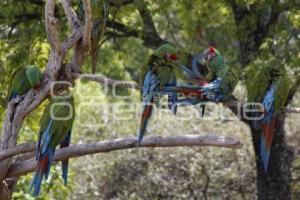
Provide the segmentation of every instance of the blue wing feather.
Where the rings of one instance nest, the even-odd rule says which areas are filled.
[[[140,125],[140,129],[138,135],[138,144],[140,144],[146,131],[149,120],[152,114],[152,104],[154,101],[154,97],[155,91],[157,88],[159,82],[156,75],[150,71],[148,71],[145,78],[142,89],[141,88],[141,93],[143,97],[143,108],[141,121]]]
[[[274,111],[274,107],[275,85],[273,84],[266,93],[262,103],[264,107],[265,113],[263,119],[260,120],[260,124],[262,128],[262,132],[260,140],[260,152],[263,165],[265,173],[266,171],[267,173],[269,161],[274,131],[274,123],[273,119]]]
[[[40,133],[37,152],[36,153],[36,158],[38,161],[37,168],[33,179],[31,183],[30,190],[31,192],[33,189],[33,195],[36,196],[39,194],[42,182],[43,177],[48,178],[50,171],[50,169],[54,154],[55,150],[49,146],[51,139],[50,129],[52,125],[53,120],[50,120],[48,125],[46,129],[41,133]]]

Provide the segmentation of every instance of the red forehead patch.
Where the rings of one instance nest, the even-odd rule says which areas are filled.
[[[214,54],[215,53],[215,49],[213,47],[209,47],[209,50],[210,54]]]

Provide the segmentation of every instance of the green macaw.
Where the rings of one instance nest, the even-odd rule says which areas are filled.
[[[38,89],[41,84],[42,76],[42,74],[40,70],[37,66],[33,65],[30,65],[20,68],[13,73],[11,82],[8,93],[7,100],[9,101],[18,96],[19,95],[23,95],[32,88]]]
[[[259,128],[262,132],[260,138],[260,155],[265,173],[268,169],[270,155],[273,139],[275,133],[276,127],[276,121],[281,109],[285,105],[289,92],[291,84],[291,80],[288,76],[286,70],[275,60],[271,60],[268,66],[261,65],[259,69],[256,65],[251,65],[245,70],[247,91],[248,91],[248,102],[253,103],[261,103],[263,107],[263,113],[259,120],[258,119],[253,121],[254,128]]]
[[[91,37],[91,48],[90,52],[92,64],[92,73],[94,74],[96,70],[97,62],[97,56],[99,48],[99,43],[104,34],[105,30],[105,28],[109,13],[109,0],[91,0],[91,12],[93,24],[92,32]],[[78,15],[81,22],[84,24],[85,18],[85,13],[83,4],[82,0],[78,0],[79,2],[79,11]]]
[[[176,84],[175,70],[178,50],[174,46],[170,44],[164,44],[157,48],[152,54],[147,61],[146,65],[141,68],[140,75],[140,82],[139,80],[140,88],[140,94],[143,101],[143,108],[138,139],[138,143],[141,143],[146,130],[147,125],[152,113],[153,107],[153,103],[158,103],[158,98],[156,98],[155,94],[161,91],[162,88],[166,86],[175,86]],[[176,106],[173,105],[176,103],[177,94],[169,94],[169,108],[173,110],[174,113],[176,113]]]
[[[68,147],[70,144],[71,135],[75,114],[74,100],[73,96],[69,97],[59,96],[61,97],[52,97],[49,103],[46,107],[40,122],[40,130],[38,142],[36,148],[36,152],[37,168],[33,179],[31,185],[30,190],[33,191],[33,195],[36,196],[39,194],[43,177],[48,178],[50,171],[51,164],[53,160],[55,150],[58,145],[60,145],[60,148]],[[64,180],[65,185],[67,184],[68,164],[68,160],[64,160],[62,163],[62,176]]]
[[[166,92],[174,92],[178,94],[182,94],[185,98],[177,100],[177,104],[178,103],[185,105],[194,105],[203,102],[211,101],[218,102],[223,101],[227,101],[234,89],[239,79],[237,70],[236,69],[225,64],[223,57],[217,49],[211,47],[206,49],[203,53],[194,55],[191,60],[191,67],[187,67],[181,64],[180,63],[180,68],[188,78],[187,79],[191,84],[179,84],[175,87],[165,87],[164,90]],[[200,71],[207,71],[208,73],[204,77]],[[199,62],[201,67],[206,69],[199,70],[198,66]],[[204,113],[204,104],[203,107],[202,116]]]
[[[224,61],[223,57],[220,52],[216,48],[210,47],[204,51],[204,55],[201,64],[207,67],[208,73],[204,78],[210,83],[204,86],[202,91],[208,98],[212,98],[212,100],[219,101],[227,101],[236,86],[239,79],[238,73],[237,69],[233,67],[229,67]],[[210,97],[209,93],[215,94]]]

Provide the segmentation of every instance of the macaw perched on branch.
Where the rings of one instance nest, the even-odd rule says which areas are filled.
[[[262,103],[263,109],[263,114],[262,118],[254,121],[254,126],[262,131],[260,138],[260,155],[264,170],[266,172],[268,171],[269,159],[274,135],[276,131],[276,118],[280,112],[280,109],[284,106],[287,99],[291,83],[289,78],[284,68],[278,64],[279,63],[275,61],[266,66],[261,66],[258,69],[257,65],[253,65],[246,69],[246,84],[248,92],[248,102],[258,103],[257,102]],[[259,127],[256,127],[258,123]]]
[[[143,110],[141,120],[139,133],[138,138],[138,144],[142,142],[143,137],[146,131],[147,125],[152,113],[153,107],[153,103],[158,103],[159,99],[156,95],[161,92],[161,89],[166,86],[176,86],[176,79],[174,71],[176,66],[177,56],[178,51],[173,45],[169,44],[164,44],[156,49],[149,58],[146,64],[141,68],[140,75],[140,94],[143,101]],[[176,105],[174,105],[177,100],[177,94],[173,93],[170,93],[168,98],[169,102],[169,107],[175,115],[176,111]]]
[[[105,31],[106,23],[108,18],[109,12],[109,0],[91,0],[91,10],[93,25],[91,37],[91,48],[90,52],[92,65],[92,73],[94,74],[96,70],[97,62],[97,56],[100,47],[99,43],[103,36]],[[81,22],[84,24],[85,18],[85,13],[84,6],[82,0],[79,0],[79,11],[78,15]]]
[[[40,122],[40,130],[38,143],[36,148],[36,152],[37,168],[33,179],[31,184],[30,191],[34,190],[33,191],[33,195],[36,196],[39,194],[42,181],[43,177],[48,178],[56,147],[60,145],[61,148],[67,147],[70,145],[71,133],[75,115],[75,111],[74,102],[73,96],[69,97],[59,96],[61,97],[52,97],[44,112]],[[68,160],[64,160],[62,163],[62,176],[64,180],[64,184],[67,185],[68,164]]]
[[[226,65],[222,56],[216,48],[210,47],[201,54],[195,55],[192,60],[192,67],[190,68],[181,65],[181,68],[186,74],[194,85],[190,85],[182,84],[175,87],[166,87],[163,89],[167,92],[171,92],[182,93],[187,98],[180,101],[188,103],[195,104],[202,102],[211,101],[219,102],[219,101],[227,101],[233,91],[238,81],[238,75],[237,71],[233,68]],[[208,73],[205,77],[199,72],[197,64],[200,60],[201,65],[207,67]]]
[[[8,94],[7,100],[9,101],[18,96],[19,95],[23,95],[32,88],[36,89],[40,87],[42,78],[42,74],[38,67],[33,65],[32,65],[20,68],[13,73],[12,79]]]
[[[228,100],[234,89],[239,79],[237,70],[233,67],[229,67],[224,61],[223,57],[217,49],[210,47],[204,51],[204,55],[202,60],[202,64],[207,66],[208,73],[205,77],[206,80],[209,81],[209,84],[205,85],[201,90],[205,96],[209,99],[213,101],[224,101]]]

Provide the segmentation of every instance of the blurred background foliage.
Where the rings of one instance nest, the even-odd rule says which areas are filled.
[[[166,110],[160,110],[162,117],[154,117],[149,126],[149,132],[154,135],[191,134],[215,133],[222,135],[231,135],[240,138],[244,145],[242,149],[236,150],[209,147],[197,148],[162,148],[125,150],[82,157],[70,160],[70,170],[69,185],[65,187],[60,176],[60,164],[53,168],[50,179],[43,184],[40,200],[61,199],[77,200],[82,199],[209,199],[238,199],[256,199],[256,180],[255,158],[249,128],[241,122],[227,109],[219,105],[210,104],[204,118],[199,117],[200,108],[197,106],[189,108],[180,108],[176,118]],[[250,7],[255,7],[257,12],[249,15],[237,24],[229,0],[212,1],[204,0],[187,1],[183,0],[170,1],[164,0],[152,0],[147,2],[158,33],[162,39],[170,41],[187,52],[194,53],[202,51],[209,45],[214,45],[223,53],[228,64],[240,67],[244,65],[239,47],[241,42],[247,42],[248,34],[256,25],[256,18],[270,6],[289,7],[281,13],[277,22],[271,26],[271,34],[265,36],[254,59],[246,65],[257,65],[258,70],[262,62],[267,65],[269,60],[275,59],[288,69],[293,81],[299,80],[300,50],[300,10],[292,1],[250,0],[237,0],[238,4]],[[3,0],[0,4],[0,121],[3,122],[6,94],[13,71],[19,67],[29,64],[37,64],[42,70],[46,66],[49,50],[45,35],[44,20],[44,0]],[[72,143],[84,143],[109,139],[132,135],[136,135],[139,123],[139,116],[135,111],[140,109],[138,91],[121,91],[120,95],[132,95],[124,100],[112,96],[112,91],[96,83],[77,81],[76,86],[73,90],[76,100],[77,113]],[[118,31],[109,27],[99,55],[98,72],[114,79],[138,81],[138,70],[152,51],[140,38],[118,33]],[[299,114],[288,114],[285,126],[288,142],[295,152],[295,159],[293,163],[291,188],[293,199],[299,199],[300,193],[300,133]],[[143,22],[136,7],[137,2],[111,7],[110,19],[126,25],[128,30],[143,30]],[[36,141],[39,128],[39,122],[43,109],[44,103],[28,117],[23,125],[18,142]],[[20,178],[15,189],[14,199],[29,200],[34,199],[28,192],[32,174]],[[66,20],[59,5],[55,11],[59,19],[60,37],[64,38],[70,29],[66,25]],[[247,95],[242,81],[234,92],[238,99],[246,101]],[[300,107],[300,96],[298,91],[293,99],[290,106]],[[83,72],[88,73],[92,70],[88,60],[83,68]],[[216,117],[221,108],[230,119]],[[184,120],[179,117],[193,114],[192,120]],[[118,104],[123,112],[115,113],[113,108]],[[72,1],[76,9],[76,1]]]

